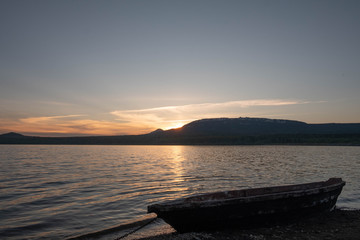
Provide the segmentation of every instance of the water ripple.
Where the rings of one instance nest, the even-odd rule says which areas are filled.
[[[147,205],[155,202],[199,193],[229,189],[298,183],[325,180],[330,177],[342,177],[348,182],[337,204],[342,207],[360,208],[360,186],[358,180],[360,176],[360,147],[318,147],[296,146],[91,146],[0,146],[1,159],[0,182],[0,236],[10,239],[60,239],[101,230],[127,222],[132,219],[145,214]]]

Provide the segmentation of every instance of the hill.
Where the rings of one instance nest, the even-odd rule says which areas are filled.
[[[109,145],[113,144],[132,145],[140,144],[147,145],[152,145],[156,144],[163,145],[169,144],[192,145],[197,145],[208,144],[212,145],[223,144],[233,144],[237,145],[242,144],[307,144],[311,145],[320,144],[330,145],[334,144],[339,145],[360,145],[360,123],[354,123],[342,124],[338,123],[320,124],[308,124],[304,122],[290,120],[257,118],[216,118],[197,120],[185,125],[181,128],[164,131],[160,129],[150,133],[141,135],[111,136],[75,137],[37,137],[25,136],[15,133],[11,133],[0,135],[0,144],[100,144]]]
[[[354,123],[356,124],[308,124],[304,122],[290,120],[259,118],[216,118],[214,119],[204,119],[195,121],[183,126],[182,131],[181,129],[182,134],[193,135],[262,135],[285,134],[345,134],[360,133],[360,124]]]

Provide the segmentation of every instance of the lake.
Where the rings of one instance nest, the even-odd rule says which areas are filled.
[[[62,239],[109,228],[138,218],[145,215],[147,205],[156,202],[204,192],[276,185],[303,183],[326,180],[331,177],[342,177],[347,183],[337,203],[337,207],[360,208],[360,147],[328,146],[97,146],[31,145],[0,145],[0,236],[4,239]]]

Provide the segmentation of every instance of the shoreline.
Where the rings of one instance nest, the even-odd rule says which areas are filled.
[[[295,240],[306,239],[310,240],[321,239],[351,239],[355,240],[360,239],[360,209],[353,209],[349,210],[343,209],[334,209],[336,210],[315,215],[295,222],[278,225],[270,227],[262,228],[239,230],[235,229],[209,232],[193,232],[180,234],[176,232],[163,234],[149,237],[139,238],[142,240],[189,240],[193,239],[200,240],[212,240],[216,239],[239,240],[265,240],[269,239],[280,240],[291,239]]]

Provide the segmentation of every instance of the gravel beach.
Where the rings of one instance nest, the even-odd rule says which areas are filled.
[[[142,238],[142,240],[211,240],[217,239],[232,240],[261,240],[276,239],[280,240],[287,239],[301,240],[306,239],[310,240],[321,239],[345,239],[360,240],[360,210],[347,210],[335,209],[334,211],[320,214],[296,222],[265,228],[242,230],[229,230],[209,232],[203,232],[195,233],[195,232],[180,234],[175,232],[146,238]]]

